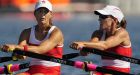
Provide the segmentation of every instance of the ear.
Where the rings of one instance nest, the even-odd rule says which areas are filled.
[[[111,34],[114,34],[115,32],[116,27],[118,20],[117,19],[113,19],[113,21],[111,25],[111,32],[112,30]]]
[[[118,23],[118,19],[116,18],[114,18],[115,23],[117,24]]]

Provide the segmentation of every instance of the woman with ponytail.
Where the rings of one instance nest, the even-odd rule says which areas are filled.
[[[84,47],[102,50],[103,51],[112,52],[117,54],[126,56],[131,57],[132,55],[131,43],[130,39],[129,34],[126,29],[126,21],[122,12],[118,7],[110,5],[107,5],[106,7],[100,10],[98,10],[94,11],[95,14],[99,16],[100,28],[97,30],[93,32],[92,36],[90,41],[86,41],[74,42],[70,45],[71,48],[79,50]],[[123,61],[118,59],[114,59],[114,58],[102,56],[102,60],[103,66],[104,67],[108,69],[111,69],[128,73],[130,73],[130,62]],[[112,74],[108,74],[100,73],[96,72],[96,75],[110,75]]]

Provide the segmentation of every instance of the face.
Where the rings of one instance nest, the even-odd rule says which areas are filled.
[[[48,9],[44,8],[40,8],[36,10],[35,10],[34,14],[35,14],[36,19],[39,25],[44,25],[42,26],[47,25],[51,25],[49,23],[51,22],[49,22],[52,17],[52,15],[50,11]]]
[[[114,21],[113,17],[111,16],[103,15],[99,15],[100,28],[103,30],[105,30],[109,32],[111,31],[112,25]]]

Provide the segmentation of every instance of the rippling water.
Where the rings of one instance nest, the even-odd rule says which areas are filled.
[[[92,32],[98,28],[98,25],[97,16],[95,16],[91,13],[84,13],[72,14],[66,13],[68,14],[55,14],[55,17],[53,21],[56,26],[60,27],[60,30],[61,28],[64,35],[65,40],[64,47],[64,54],[72,53],[78,51],[75,51],[69,48],[69,44],[73,41],[84,40],[84,41],[89,40],[92,33]],[[12,14],[6,13],[8,14],[0,14],[0,41],[1,39],[0,44],[11,43],[17,44],[19,35],[23,29],[28,28],[36,24],[35,20],[33,15],[29,13],[10,13]],[[126,19],[128,24],[127,28],[131,38],[132,42],[133,53],[133,57],[138,58],[140,57],[140,49],[140,36],[139,32],[140,26],[140,16],[130,16],[132,15],[126,17]],[[87,73],[82,70],[74,68],[70,66],[64,65],[62,65],[62,75],[87,75]],[[92,54],[83,58],[82,56],[72,59],[73,60],[89,61],[93,61],[96,64],[101,65],[101,60],[99,55]],[[135,74],[140,72],[140,68],[139,65],[134,64],[130,65],[132,66],[131,73],[135,73]],[[12,54],[8,53],[1,52],[0,55],[1,56],[9,56]],[[1,66],[4,64],[14,63],[12,61],[10,62],[8,62],[1,64],[0,65]],[[20,64],[22,62],[23,64],[23,61],[20,61]],[[17,62],[15,63],[19,63],[19,62]],[[24,62],[26,62],[25,60]]]

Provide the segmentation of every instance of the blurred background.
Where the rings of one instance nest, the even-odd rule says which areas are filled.
[[[93,11],[99,9],[103,8],[106,5],[111,4],[109,5],[114,5],[120,7],[124,13],[125,17],[127,21],[127,29],[130,34],[131,39],[132,43],[133,53],[133,57],[138,58],[140,57],[140,36],[139,31],[140,25],[140,8],[139,10],[140,4],[140,0],[49,0],[53,5],[54,18],[53,19],[53,24],[59,27],[62,31],[64,35],[65,40],[64,45],[64,54],[74,53],[75,52],[79,52],[69,48],[69,44],[73,41],[81,41],[79,40],[85,41],[90,39],[92,32],[98,28],[98,16],[94,15]],[[36,25],[36,22],[33,14],[34,8],[34,6],[37,1],[38,0],[0,0],[0,44],[11,43],[17,44],[18,43],[18,39],[22,30],[26,28],[28,28],[34,25]],[[88,73],[82,70],[71,67],[66,65],[62,65],[62,74],[60,75],[88,75]],[[74,58],[70,60],[90,61],[101,66],[101,60],[99,55],[92,54],[85,57],[79,56],[81,57]],[[140,73],[140,65],[135,64],[131,64],[131,73],[137,74]],[[8,62],[0,63],[0,67],[1,66],[11,63],[20,63],[29,62],[30,60],[30,59],[26,61],[20,61],[14,62],[12,61]],[[8,53],[0,52],[0,56],[10,56],[11,54],[12,53]]]

